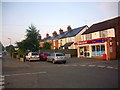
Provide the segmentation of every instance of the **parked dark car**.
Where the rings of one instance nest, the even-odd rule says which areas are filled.
[[[48,52],[44,52],[40,54],[40,60],[45,60],[46,61],[48,57],[49,55],[50,57],[50,53]]]

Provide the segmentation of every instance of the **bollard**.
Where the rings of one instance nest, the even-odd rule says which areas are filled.
[[[105,60],[106,60],[106,54],[103,54],[103,55],[102,59]]]

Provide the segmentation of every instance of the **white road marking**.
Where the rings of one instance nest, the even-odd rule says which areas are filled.
[[[1,83],[0,81],[0,86],[4,85],[5,84],[3,80]]]
[[[113,69],[113,67],[109,66],[105,67],[108,68]]]
[[[81,65],[79,66],[83,66],[83,67],[87,65]]]
[[[99,65],[96,67],[104,68],[106,66]]]
[[[33,73],[27,73],[15,74],[7,75],[3,75],[7,77],[8,76],[16,76],[25,75],[38,74],[44,74],[48,72],[37,72]]]
[[[77,65],[70,65],[73,66],[79,66]]]
[[[0,79],[0,90],[2,90],[4,87],[5,82],[4,79],[5,76],[2,76],[1,74]]]
[[[97,65],[87,65],[90,67],[95,67]]]

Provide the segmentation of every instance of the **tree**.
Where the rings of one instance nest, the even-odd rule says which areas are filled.
[[[9,52],[14,51],[14,46],[12,45],[8,45],[10,46],[6,46],[6,51]]]
[[[12,57],[12,54],[14,51],[15,50],[13,45],[8,45],[10,46],[6,46],[6,51],[9,52]]]
[[[25,47],[26,45],[28,49],[32,51],[38,51],[39,49],[39,40],[37,38],[39,34],[39,30],[37,30],[35,26],[31,24],[31,26],[27,27],[30,29],[26,29],[27,34],[26,35],[27,39],[26,37],[25,43]]]
[[[50,49],[51,49],[51,47],[52,43],[48,42],[45,42],[43,45],[43,49],[47,49],[45,50]]]
[[[27,50],[34,51],[38,51],[39,49],[39,39],[38,38],[39,34],[39,30],[37,30],[35,26],[31,24],[28,28],[27,30],[26,28],[26,39],[21,41],[22,42],[18,42],[16,43],[19,49],[19,52],[23,52],[21,54],[23,55]]]

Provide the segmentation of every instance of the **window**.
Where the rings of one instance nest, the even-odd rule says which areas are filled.
[[[103,45],[101,45],[101,51],[105,51],[105,46]]]
[[[100,46],[98,44],[96,47],[97,52],[98,51],[100,51]]]
[[[92,51],[95,51],[95,46],[92,46]]]
[[[38,55],[38,53],[33,52],[32,55],[35,56],[33,55]]]
[[[105,46],[103,45],[101,45],[101,54],[102,56],[105,52]]]
[[[92,56],[95,56],[95,46],[92,46]]]
[[[105,52],[105,46],[103,45],[95,45],[97,46],[92,46],[92,56],[102,56]]]
[[[56,54],[56,56],[64,56],[64,54]]]
[[[55,56],[55,54],[53,53],[51,54],[49,55],[51,56]]]
[[[100,31],[100,38],[106,38],[107,36],[107,31],[106,30],[104,31]]]
[[[72,38],[71,37],[67,39],[69,40],[66,42],[72,42]]]
[[[87,34],[86,36],[86,40],[91,40],[92,38],[92,34]]]

